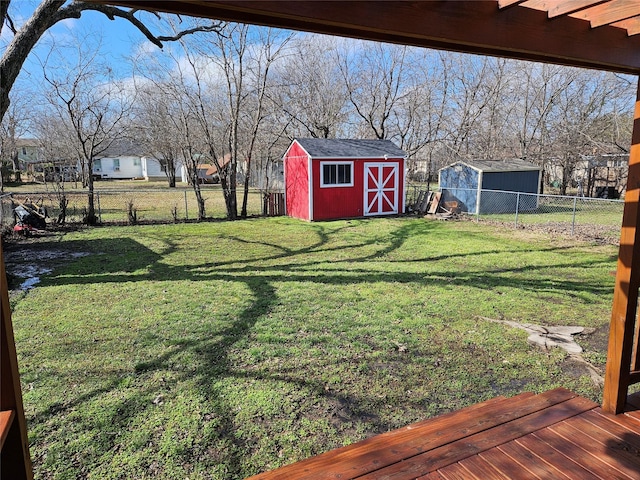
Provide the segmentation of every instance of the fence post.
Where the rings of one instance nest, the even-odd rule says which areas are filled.
[[[572,236],[574,235],[575,223],[576,213],[577,197],[578,196],[574,197],[573,208],[572,222],[571,235]]]
[[[184,193],[185,209],[185,220],[188,220],[188,205],[187,196],[187,192],[185,189]]]
[[[517,228],[518,224],[519,202],[520,204],[520,192],[517,192],[516,204],[515,215],[515,228]]]

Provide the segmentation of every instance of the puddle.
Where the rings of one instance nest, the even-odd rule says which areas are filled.
[[[21,280],[18,289],[24,291],[34,288],[40,281],[42,276],[50,273],[54,270],[50,265],[66,260],[79,258],[90,254],[87,252],[70,252],[63,250],[42,250],[31,248],[26,248],[5,252],[6,271]]]
[[[20,284],[19,289],[24,291],[28,290],[32,288],[40,282],[40,277],[36,276],[34,277],[28,278],[27,280]]]

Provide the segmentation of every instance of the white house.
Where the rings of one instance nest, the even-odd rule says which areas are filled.
[[[103,157],[94,159],[92,172],[95,177],[101,179],[127,179],[156,180],[162,180],[166,178],[165,172],[159,160],[152,157],[129,155],[119,155],[121,156]],[[181,163],[176,161],[176,174],[179,179],[181,168]]]
[[[142,177],[147,180],[162,180],[166,179],[165,167],[163,167],[158,159],[151,157],[141,157]],[[179,178],[179,174],[181,170],[181,162],[176,161],[175,170],[176,174],[176,178]]]
[[[93,167],[92,172],[95,177],[101,179],[142,179],[142,166],[141,157],[137,156],[117,156],[115,157],[107,157],[97,158],[93,160]]]

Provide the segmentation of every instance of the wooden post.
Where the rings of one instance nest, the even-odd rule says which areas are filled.
[[[1,449],[0,464],[0,478],[4,479],[29,480],[33,479],[32,467],[30,459],[26,426],[13,331],[2,247],[0,242],[0,280],[1,314],[0,357],[0,412],[7,421],[2,422],[2,437],[4,441]]]
[[[634,113],[634,122],[629,161],[629,169],[620,241],[619,253],[610,327],[610,331],[602,408],[609,413],[621,413],[625,407],[629,384],[640,381],[636,372],[639,367],[637,346],[633,343],[638,328],[637,321],[638,293],[640,286],[640,213],[639,205],[640,195],[640,80],[639,82]]]

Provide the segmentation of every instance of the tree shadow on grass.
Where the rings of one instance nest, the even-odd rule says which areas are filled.
[[[513,278],[505,274],[522,273],[536,269],[597,266],[598,261],[569,262],[535,267],[529,266],[506,269],[465,271],[463,275],[456,271],[402,272],[384,271],[352,266],[360,262],[375,261],[390,255],[416,234],[415,229],[401,227],[381,243],[379,238],[357,243],[357,247],[378,246],[373,253],[360,253],[329,263],[346,266],[344,270],[327,268],[327,260],[306,258],[300,263],[299,257],[346,247],[333,247],[329,243],[336,231],[329,233],[321,227],[314,226],[318,238],[312,244],[298,248],[284,247],[267,242],[228,237],[235,242],[263,246],[276,251],[259,259],[200,263],[186,267],[163,264],[163,255],[176,251],[177,247],[168,243],[160,254],[131,239],[91,240],[88,249],[104,259],[88,258],[77,259],[61,276],[50,278],[45,285],[104,283],[144,280],[171,280],[239,282],[247,287],[251,303],[236,315],[230,323],[215,332],[215,338],[183,339],[161,355],[136,363],[135,374],[144,375],[172,370],[178,377],[177,381],[194,381],[211,414],[215,415],[220,427],[213,432],[208,432],[205,442],[227,444],[223,459],[230,479],[247,473],[242,468],[246,442],[233,429],[237,416],[226,400],[224,390],[216,380],[228,378],[280,381],[307,390],[334,403],[346,422],[356,417],[367,419],[374,431],[383,431],[391,426],[379,420],[379,412],[352,395],[330,390],[318,379],[306,378],[298,372],[256,372],[238,369],[230,357],[231,352],[251,334],[258,320],[267,316],[279,302],[276,284],[286,275],[286,282],[310,282],[324,285],[363,284],[374,282],[409,284],[444,283],[454,286],[471,286],[490,289],[512,286]],[[124,431],[135,423],[135,419],[157,406],[152,401],[157,392],[156,385],[146,385],[126,394],[106,414],[105,423],[112,425],[112,429]],[[119,389],[121,379],[117,376],[104,385],[61,404],[53,404],[30,419],[34,424],[45,424],[53,417]],[[567,281],[559,284],[552,278],[520,280],[519,287],[533,291],[583,291],[597,295],[610,293],[610,288],[597,282]],[[437,261],[484,254],[508,254],[504,250],[492,249],[484,252],[440,254],[424,261]],[[95,446],[98,458],[117,447],[118,435],[111,438],[99,432],[103,440]],[[198,359],[195,367],[176,367],[174,360],[187,353]],[[68,242],[69,250],[86,248],[88,242]],[[275,265],[257,266],[260,262],[281,261]],[[200,446],[200,462],[207,453],[205,446]],[[187,451],[183,460],[186,464],[194,459]]]
[[[286,280],[338,285],[379,282],[407,284],[415,283],[422,284],[445,282],[453,286],[472,286],[485,289],[513,286],[514,279],[510,275],[549,269],[588,268],[597,266],[601,261],[563,262],[543,265],[486,269],[468,269],[461,273],[459,268],[436,270],[427,267],[423,272],[382,271],[378,268],[366,269],[359,265],[380,260],[393,264],[396,270],[400,264],[420,264],[431,265],[442,261],[487,255],[511,255],[511,251],[500,248],[478,251],[443,253],[443,247],[435,241],[433,255],[421,258],[400,259],[387,257],[402,247],[409,238],[432,233],[430,222],[404,224],[383,238],[377,237],[344,245],[331,245],[330,241],[349,230],[349,225],[329,231],[321,225],[313,224],[309,226],[318,238],[308,246],[289,247],[262,240],[221,235],[216,237],[252,247],[264,247],[272,252],[254,258],[208,262],[205,250],[198,264],[176,266],[163,263],[164,256],[176,251],[179,247],[163,237],[164,246],[158,253],[129,237],[83,241],[40,243],[38,248],[44,250],[62,247],[70,252],[87,251],[94,254],[73,260],[72,266],[59,273],[43,278],[42,285],[116,283],[142,281],[187,281],[237,280],[244,275],[258,275],[266,282],[281,280],[286,274]],[[520,276],[517,280],[519,288],[534,291],[581,291],[595,295],[611,293],[609,286],[568,279],[561,283],[555,278],[529,280]],[[569,250],[570,246],[550,247],[516,248],[512,253],[551,253]],[[340,251],[347,252],[340,258],[324,259],[321,255]],[[311,256],[320,254],[321,258],[316,259]]]

